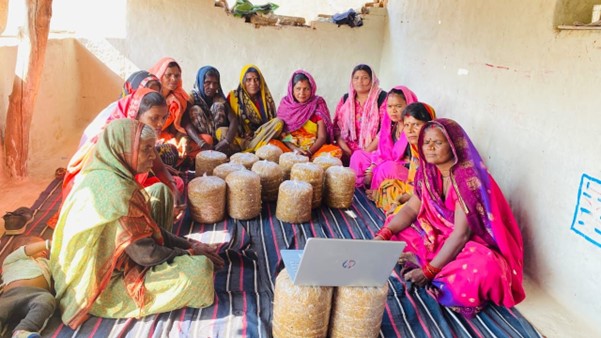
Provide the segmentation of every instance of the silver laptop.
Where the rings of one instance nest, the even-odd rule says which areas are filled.
[[[405,247],[406,243],[397,241],[383,241],[348,239],[314,238],[308,238],[304,250],[281,250],[282,259],[289,275],[295,285],[332,286],[381,286],[386,282]]]

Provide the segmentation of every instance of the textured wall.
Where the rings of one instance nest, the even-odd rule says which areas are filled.
[[[524,234],[526,271],[551,295],[578,316],[593,322],[601,312],[601,295],[598,290],[601,267],[598,257],[601,253],[601,247],[570,230],[582,173],[601,179],[600,133],[601,126],[599,82],[601,71],[601,42],[598,31],[555,31],[552,24],[556,10],[553,2],[544,0],[495,2],[407,0],[389,2],[389,21],[381,65],[386,70],[383,81],[404,83],[414,90],[420,99],[433,105],[439,116],[452,117],[461,123],[472,138],[488,166],[509,200]],[[601,207],[595,216],[601,217]]]

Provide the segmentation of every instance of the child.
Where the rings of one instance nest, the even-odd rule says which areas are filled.
[[[55,309],[55,299],[51,291],[51,277],[47,258],[50,247],[50,241],[34,236],[20,236],[15,238],[14,248],[18,248],[5,258],[2,267],[3,290],[0,290],[0,335],[8,324],[16,324],[12,337],[26,337],[30,338],[41,337],[39,333],[53,314]]]

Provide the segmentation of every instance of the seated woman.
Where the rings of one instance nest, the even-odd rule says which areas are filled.
[[[275,117],[276,113],[276,109],[273,99],[263,76],[258,67],[251,65],[247,65],[241,70],[240,81],[238,88],[231,91],[228,95],[227,99],[233,111],[239,120],[238,133],[236,140],[242,151],[252,152],[279,136],[283,128],[283,122],[279,119]]]
[[[185,128],[182,125],[182,118],[187,110],[188,106],[189,97],[182,86],[182,70],[178,63],[172,58],[168,57],[163,57],[148,71],[158,77],[161,83],[161,94],[166,98],[169,114],[162,128],[162,132],[159,135],[159,143],[167,143],[173,145],[178,150],[179,161],[172,166],[176,167],[180,165],[188,158],[188,147]]]
[[[330,118],[330,114],[325,101],[322,97],[316,95],[317,86],[313,78],[309,73],[302,70],[297,70],[293,74],[288,86],[287,95],[281,101],[279,106],[277,115],[285,124],[285,131],[282,135],[282,140],[289,149],[296,151],[311,158],[314,158],[325,153],[329,153],[333,156],[340,158],[342,156],[342,152],[340,148],[329,143],[333,141],[333,126]]]
[[[148,125],[158,132],[162,129],[168,114],[166,100],[157,92],[150,89],[145,88],[137,90],[132,94],[120,100],[115,109],[110,115],[105,122],[106,126],[110,122],[114,120],[126,118],[138,120]],[[176,196],[176,201],[179,201],[179,197],[183,192],[184,184],[181,178],[172,176],[167,168],[163,163],[160,156],[156,156],[154,161],[152,171],[154,177],[149,177],[148,173],[136,176],[137,181],[144,186],[149,186],[160,181],[166,184]],[[98,140],[99,134],[90,138],[85,144],[80,147],[69,162],[63,182],[63,200],[67,196],[73,184],[75,178],[80,172],[87,159],[91,156]]]
[[[181,238],[161,228],[174,221],[169,211],[173,204],[171,194],[164,194],[165,199],[151,207],[145,192],[134,180],[134,175],[150,171],[156,156],[155,148],[156,134],[151,127],[133,119],[119,119],[110,123],[102,134],[92,157],[85,164],[62,208],[58,223],[54,232],[50,260],[51,271],[63,322],[74,329],[81,325],[90,315],[109,318],[128,318],[166,312],[185,307],[200,308],[211,305],[214,299],[213,266],[220,268],[224,261],[217,255],[215,247]],[[166,186],[160,184],[165,191]]]
[[[418,143],[420,162],[415,182],[415,193],[386,227],[382,227],[374,239],[387,240],[401,240],[407,243],[406,252],[400,257],[409,271],[404,274],[405,280],[421,286],[432,283],[439,303],[467,315],[474,315],[489,302],[502,306],[511,307],[523,300],[525,296],[522,285],[523,263],[523,247],[521,234],[509,206],[497,184],[489,173],[476,149],[463,129],[455,121],[448,119],[438,119],[425,124],[420,133]]]
[[[419,154],[417,147],[418,137],[421,129],[425,123],[436,118],[435,110],[428,104],[421,102],[415,102],[408,105],[403,111],[401,118],[403,122],[404,135],[409,145],[409,158],[407,159],[409,166],[406,179],[402,180],[392,177],[385,177],[377,187],[372,184],[373,198],[376,204],[383,209],[389,215],[394,214],[399,211],[403,204],[409,200],[414,190],[414,181],[417,168],[419,165]],[[382,173],[378,171],[373,171],[374,181]]]
[[[385,111],[384,101],[387,94],[379,86],[379,81],[370,67],[361,63],[353,69],[349,88],[349,92],[342,97],[336,108],[334,120],[334,128],[337,145],[342,149],[344,156],[345,162],[349,160],[352,153],[358,149],[362,149],[368,152],[376,150],[378,142],[377,138],[377,134],[380,127],[380,120]]]
[[[373,153],[358,148],[352,155],[350,161],[350,168],[357,173],[356,187],[366,186],[376,190],[384,178],[391,176],[405,181],[407,174],[407,169],[404,165],[406,161],[407,139],[403,131],[403,121],[401,117],[403,111],[407,105],[417,101],[417,97],[409,88],[402,86],[397,86],[388,93],[384,104],[387,108],[387,112],[382,118],[377,148]],[[377,177],[372,181],[374,171],[378,172]]]
[[[190,100],[191,107],[188,114],[185,114],[182,120],[189,138],[195,142],[199,150],[216,150],[230,155],[241,150],[235,146],[234,141],[238,128],[238,119],[233,113],[226,99],[221,86],[220,79],[220,74],[218,70],[211,66],[205,66],[199,69],[193,89],[190,95],[191,101]]]
[[[132,94],[137,90],[143,88],[148,88],[160,92],[161,88],[161,83],[157,77],[144,70],[140,70],[131,74],[125,82],[122,89],[121,98],[122,99]],[[112,113],[117,109],[123,111],[127,111],[127,107],[116,107],[120,105],[128,104],[132,101],[124,100],[119,100],[112,103],[100,112],[94,120],[86,127],[79,144],[80,147],[89,139],[97,135],[103,129]]]

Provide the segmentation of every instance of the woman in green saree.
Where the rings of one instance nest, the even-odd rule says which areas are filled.
[[[215,247],[179,237],[160,227],[170,228],[173,221],[173,197],[163,183],[152,185],[153,189],[163,189],[166,193],[152,196],[163,196],[164,201],[151,201],[148,192],[134,180],[134,175],[149,171],[156,156],[154,149],[156,135],[152,128],[132,119],[119,119],[110,123],[100,137],[93,154],[84,165],[63,205],[53,237],[53,245],[50,258],[52,274],[63,322],[73,328],[77,328],[91,315],[110,318],[130,318],[165,312],[185,307],[200,308],[211,305],[214,299],[213,268],[223,266],[223,261],[218,255]]]

